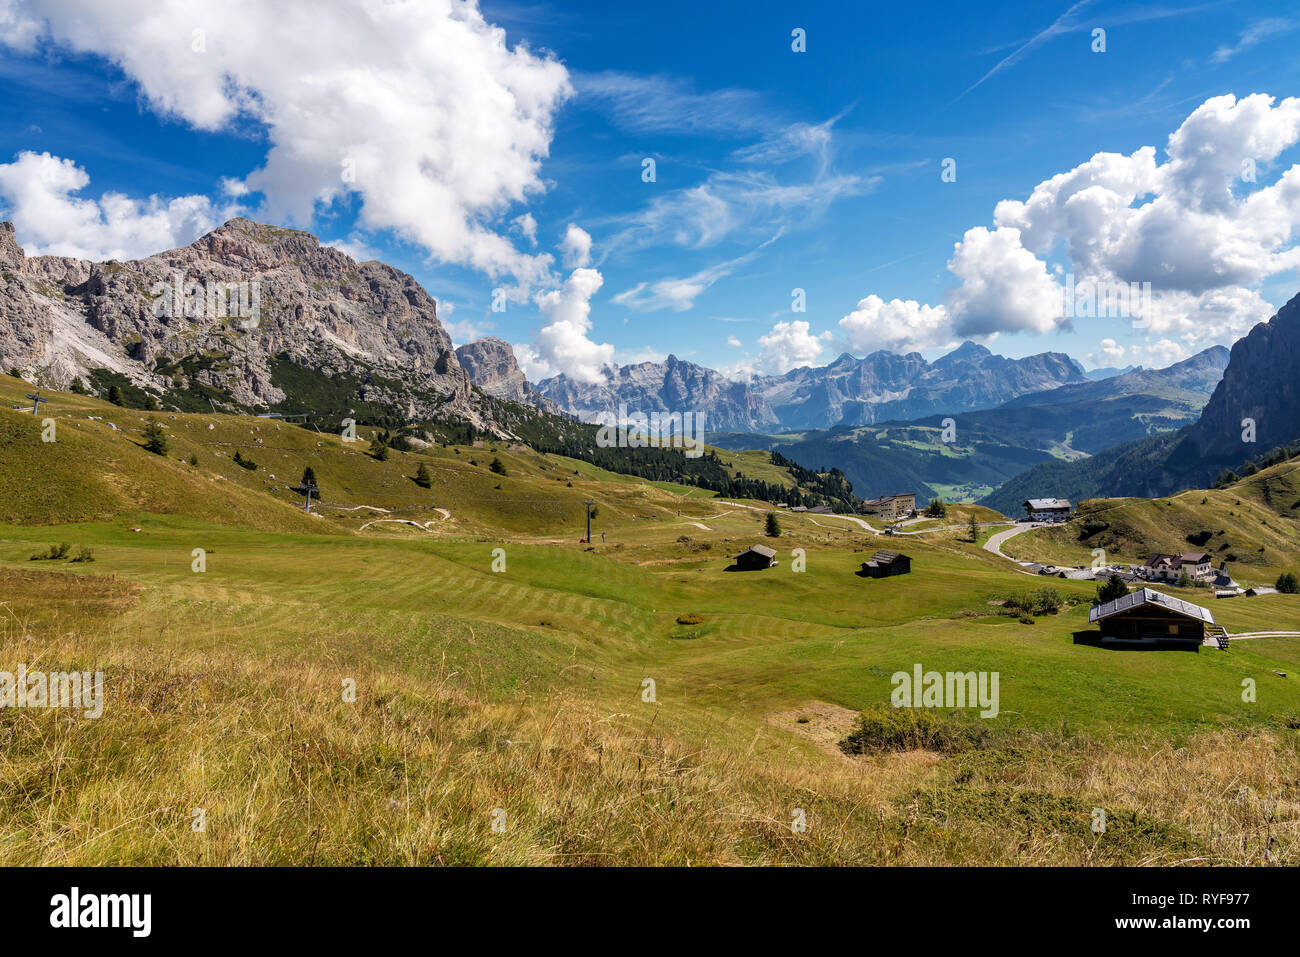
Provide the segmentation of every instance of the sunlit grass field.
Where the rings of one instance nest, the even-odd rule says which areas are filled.
[[[1220,650],[1122,652],[1083,644],[1094,585],[1030,576],[950,532],[886,539],[840,517],[781,514],[782,536],[765,538],[762,503],[727,503],[500,444],[392,454],[380,463],[333,437],[238,417],[160,415],[174,439],[166,460],[133,446],[142,414],[67,396],[57,443],[34,443],[18,413],[0,412],[0,490],[14,505],[0,529],[0,668],[104,671],[105,713],[95,720],[61,709],[0,709],[0,864],[470,864],[1297,863],[1300,859],[1300,639],[1251,639]],[[860,710],[888,703],[893,671],[998,671],[1001,713],[987,722],[996,746],[953,753],[918,750],[849,757],[837,747]],[[1230,632],[1300,627],[1300,596],[1273,595],[1212,605]],[[312,518],[272,485],[293,479],[311,463],[333,512]],[[1000,606],[1007,595],[1046,587],[1061,594],[1062,608],[1025,624]],[[854,573],[881,546],[911,555],[912,575],[872,581]],[[759,572],[729,571],[732,555],[759,541],[778,548],[778,567]],[[31,561],[58,542],[91,549],[94,562]],[[440,467],[430,491],[403,480],[421,460]],[[101,489],[90,514],[61,514],[83,487]],[[584,497],[600,502],[591,544],[582,543]],[[366,528],[368,494],[396,520]],[[257,473],[230,464],[235,446],[260,463]],[[62,447],[65,437],[96,452],[89,460]],[[1108,830],[1092,833],[1095,807],[1107,810]],[[495,455],[507,466],[505,478],[485,470]],[[40,477],[50,493],[23,492]],[[85,414],[118,422],[117,433]],[[808,829],[790,827],[800,809]]]

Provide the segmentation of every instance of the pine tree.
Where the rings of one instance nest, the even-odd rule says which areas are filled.
[[[112,385],[109,390],[107,396],[107,401],[117,406],[124,406],[124,402],[122,393],[120,389],[117,385]]]
[[[427,489],[431,487],[431,475],[426,464],[422,462],[418,465],[417,473],[414,480],[420,487]]]
[[[311,465],[304,468],[300,484],[303,486],[310,486],[318,488],[315,474]]]
[[[506,468],[499,458],[494,457],[489,466],[490,471],[503,476],[507,475]]]
[[[144,430],[143,435],[145,439],[144,449],[158,455],[166,455],[168,451],[168,441],[162,426],[156,421],[150,421]]]
[[[765,529],[765,534],[769,537],[779,537],[781,533],[780,525],[777,516],[775,512],[768,512],[766,516]]]
[[[973,543],[978,541],[979,531],[979,526],[974,515],[972,514],[969,519],[968,530],[970,537],[970,541]]]

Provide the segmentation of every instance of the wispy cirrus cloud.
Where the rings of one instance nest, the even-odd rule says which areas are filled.
[[[686,79],[663,75],[640,75],[615,71],[571,74],[580,102],[606,113],[615,125],[636,133],[748,136],[780,125],[767,111],[759,94],[751,90],[731,88],[699,92]]]
[[[1211,59],[1217,63],[1225,62],[1235,56],[1270,39],[1293,31],[1300,25],[1300,21],[1277,18],[1267,18],[1253,23],[1241,32],[1235,44],[1219,46],[1212,55]]]
[[[700,270],[689,276],[677,278],[667,278],[653,282],[642,282],[614,296],[612,301],[633,310],[642,312],[669,309],[676,311],[684,311],[693,307],[696,299],[721,279],[732,274],[736,269],[756,258],[762,250],[779,239],[782,232],[778,233],[746,254]]]
[[[1107,29],[1122,25],[1174,18],[1193,14],[1220,6],[1222,2],[1212,2],[1182,6],[1171,6],[1155,4],[1105,12],[1104,17],[1099,12],[1097,17],[1091,16],[1097,0],[1078,0],[1048,26],[1025,41],[1000,46],[984,52],[992,52],[1013,47],[1012,52],[999,61],[973,84],[964,90],[947,105],[952,106],[994,76],[1013,67],[1031,53],[1055,37],[1101,26]]]

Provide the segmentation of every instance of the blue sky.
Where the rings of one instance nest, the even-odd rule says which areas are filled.
[[[886,347],[936,356],[969,335],[1010,356],[1063,350],[1091,365],[1163,364],[1240,334],[1300,290],[1300,197],[1285,173],[1299,163],[1300,9],[1292,2],[882,5],[483,3],[478,15],[436,4],[331,3],[324,15],[298,0],[223,16],[211,2],[178,3],[179,15],[125,0],[100,24],[93,4],[71,17],[68,4],[0,0],[0,79],[6,88],[0,146],[0,204],[30,251],[137,256],[189,241],[231,212],[297,226],[413,273],[435,297],[457,343],[488,333],[514,342],[532,378],[559,371],[593,379],[602,363],[678,356],[744,376]],[[1146,319],[1081,317],[1066,323],[1046,305],[1066,273],[1113,282],[1152,282],[1157,304]],[[1092,193],[1034,189],[1105,152],[1118,155],[1085,168]],[[341,181],[332,167],[352,160],[358,179]],[[792,50],[792,30],[805,31],[806,51]],[[793,289],[804,290],[806,311],[793,311]],[[955,180],[941,179],[944,160],[955,161]],[[646,158],[655,160],[655,182],[642,178]],[[1165,152],[1182,126],[1178,156]]]

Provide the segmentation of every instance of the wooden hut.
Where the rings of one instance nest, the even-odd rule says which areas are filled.
[[[1200,644],[1204,640],[1206,627],[1215,625],[1212,613],[1207,609],[1147,588],[1143,588],[1089,610],[1089,622],[1099,623],[1102,640],[1151,643]]]
[[[770,568],[777,565],[775,549],[757,543],[745,551],[735,556],[734,560],[736,565],[743,570],[753,570]]]
[[[910,557],[903,554],[887,550],[878,550],[870,560],[862,563],[862,571],[867,577],[880,578],[910,573]]]

